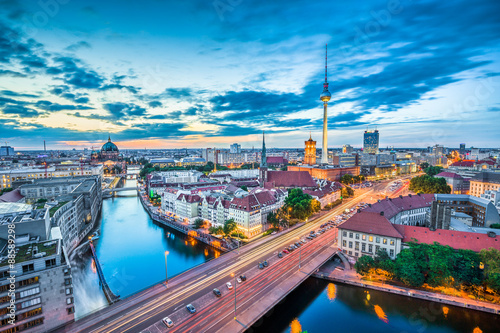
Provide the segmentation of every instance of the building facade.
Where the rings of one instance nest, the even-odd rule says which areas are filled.
[[[312,140],[312,137],[310,137],[309,140],[305,141],[305,147],[304,164],[311,165],[311,166],[316,164],[316,141]]]
[[[475,176],[470,179],[470,195],[477,197],[479,197],[487,191],[500,191],[500,173],[486,172],[480,172]]]
[[[364,132],[363,145],[363,153],[368,154],[377,154],[379,151],[379,134],[378,130],[368,131],[368,130]]]

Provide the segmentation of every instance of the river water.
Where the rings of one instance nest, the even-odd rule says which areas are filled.
[[[500,316],[419,300],[407,297],[336,284],[314,278],[310,278],[246,332],[253,333],[263,332],[276,333],[283,332],[299,333],[305,330],[309,333],[324,332],[368,332],[372,333],[400,332],[439,333],[468,332],[473,333],[500,332]],[[165,228],[153,222],[143,208],[135,191],[123,192],[117,197],[104,200],[98,231],[99,237],[94,243],[106,280],[115,294],[126,297],[165,279],[165,266],[164,253],[168,250],[168,275],[173,276],[220,255],[219,252],[204,244],[191,239],[179,232]],[[107,302],[99,286],[99,281],[88,250],[88,244],[83,244],[74,254],[72,260],[76,314],[78,318],[106,306]],[[125,187],[135,186],[135,181],[128,180]]]

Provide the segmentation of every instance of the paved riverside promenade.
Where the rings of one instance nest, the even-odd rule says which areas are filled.
[[[407,288],[377,282],[362,280],[353,267],[352,269],[340,270],[335,262],[329,261],[316,272],[312,276],[335,282],[343,283],[360,287],[372,289],[421,299],[438,303],[451,305],[480,311],[497,314],[500,314],[500,305],[491,303],[442,294]]]

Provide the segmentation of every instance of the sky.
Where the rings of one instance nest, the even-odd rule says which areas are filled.
[[[380,147],[426,147],[438,144],[456,148],[461,143],[477,147],[500,147],[500,0],[450,1],[410,0],[333,1],[287,0],[188,0],[94,1],[58,0],[20,1],[0,0],[0,142],[20,149],[42,149],[44,139],[49,149],[63,149],[100,147],[110,137],[121,148],[194,148],[211,147],[228,148],[234,141],[246,148],[261,146],[261,133],[265,130],[267,147],[302,147],[311,134],[321,148],[323,107],[319,97],[323,89],[326,43],[328,47],[328,80],[332,98],[328,105],[328,144],[332,149],[347,144],[361,148],[364,130],[376,128],[380,131]]]

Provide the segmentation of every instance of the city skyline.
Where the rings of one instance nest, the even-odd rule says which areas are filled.
[[[244,147],[261,146],[260,133],[265,129],[268,147],[302,147],[310,132],[319,141],[322,129],[322,104],[319,99],[324,73],[324,44],[329,43],[329,89],[332,95],[329,105],[329,148],[339,148],[346,144],[361,148],[365,127],[376,126],[380,131],[380,146],[425,147],[437,144],[454,147],[465,141],[468,147],[492,147],[500,138],[495,126],[500,120],[500,95],[495,93],[500,86],[500,63],[499,58],[500,23],[495,17],[500,5],[494,1],[479,1],[472,7],[465,1],[441,4],[435,1],[417,2],[374,1],[357,4],[308,3],[300,1],[283,9],[282,2],[240,2],[218,7],[211,2],[192,1],[179,4],[157,2],[119,7],[117,2],[57,3],[52,7],[15,1],[2,1],[0,52],[0,140],[20,150],[41,150],[45,139],[49,150],[98,147],[110,137],[124,149],[228,147],[236,141]],[[287,12],[282,18],[271,14],[281,10]]]

